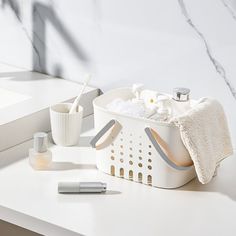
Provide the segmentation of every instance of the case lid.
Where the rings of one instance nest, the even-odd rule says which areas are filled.
[[[34,150],[37,152],[42,153],[47,151],[48,143],[48,134],[43,132],[39,132],[34,134]]]
[[[189,99],[190,89],[186,88],[178,87],[179,88],[174,88],[173,91],[173,99],[177,101],[188,101]]]

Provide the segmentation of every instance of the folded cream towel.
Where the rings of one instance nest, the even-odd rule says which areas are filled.
[[[173,118],[172,121],[175,125],[179,127],[182,140],[192,159],[194,164],[199,181],[203,184],[208,183],[212,178],[214,174],[216,167],[220,161],[229,156],[233,154],[233,150],[228,127],[227,122],[223,108],[219,102],[213,99],[209,98],[202,98],[193,108],[184,114],[180,116]]]

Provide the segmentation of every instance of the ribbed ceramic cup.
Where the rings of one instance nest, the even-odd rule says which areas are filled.
[[[77,145],[79,140],[81,129],[83,114],[83,107],[79,106],[76,112],[72,114],[69,114],[69,111],[72,105],[72,103],[61,103],[55,105],[50,108],[50,116],[51,124],[52,136],[55,143],[56,144],[62,146],[70,146]]]

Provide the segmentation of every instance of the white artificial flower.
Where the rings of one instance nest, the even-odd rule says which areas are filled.
[[[143,90],[141,93],[140,97],[144,102],[145,106],[150,109],[156,109],[158,100],[158,92],[149,90]]]

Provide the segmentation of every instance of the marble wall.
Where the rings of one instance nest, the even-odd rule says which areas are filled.
[[[54,75],[71,80],[82,81],[84,72],[90,72],[94,74],[92,84],[101,88],[105,91],[113,87],[130,85],[134,82],[143,82],[148,87],[162,91],[171,92],[172,87],[185,86],[191,89],[193,97],[210,96],[215,97],[221,101],[226,110],[234,143],[236,144],[236,48],[236,0],[118,0],[0,0],[0,61],[11,65]]]

